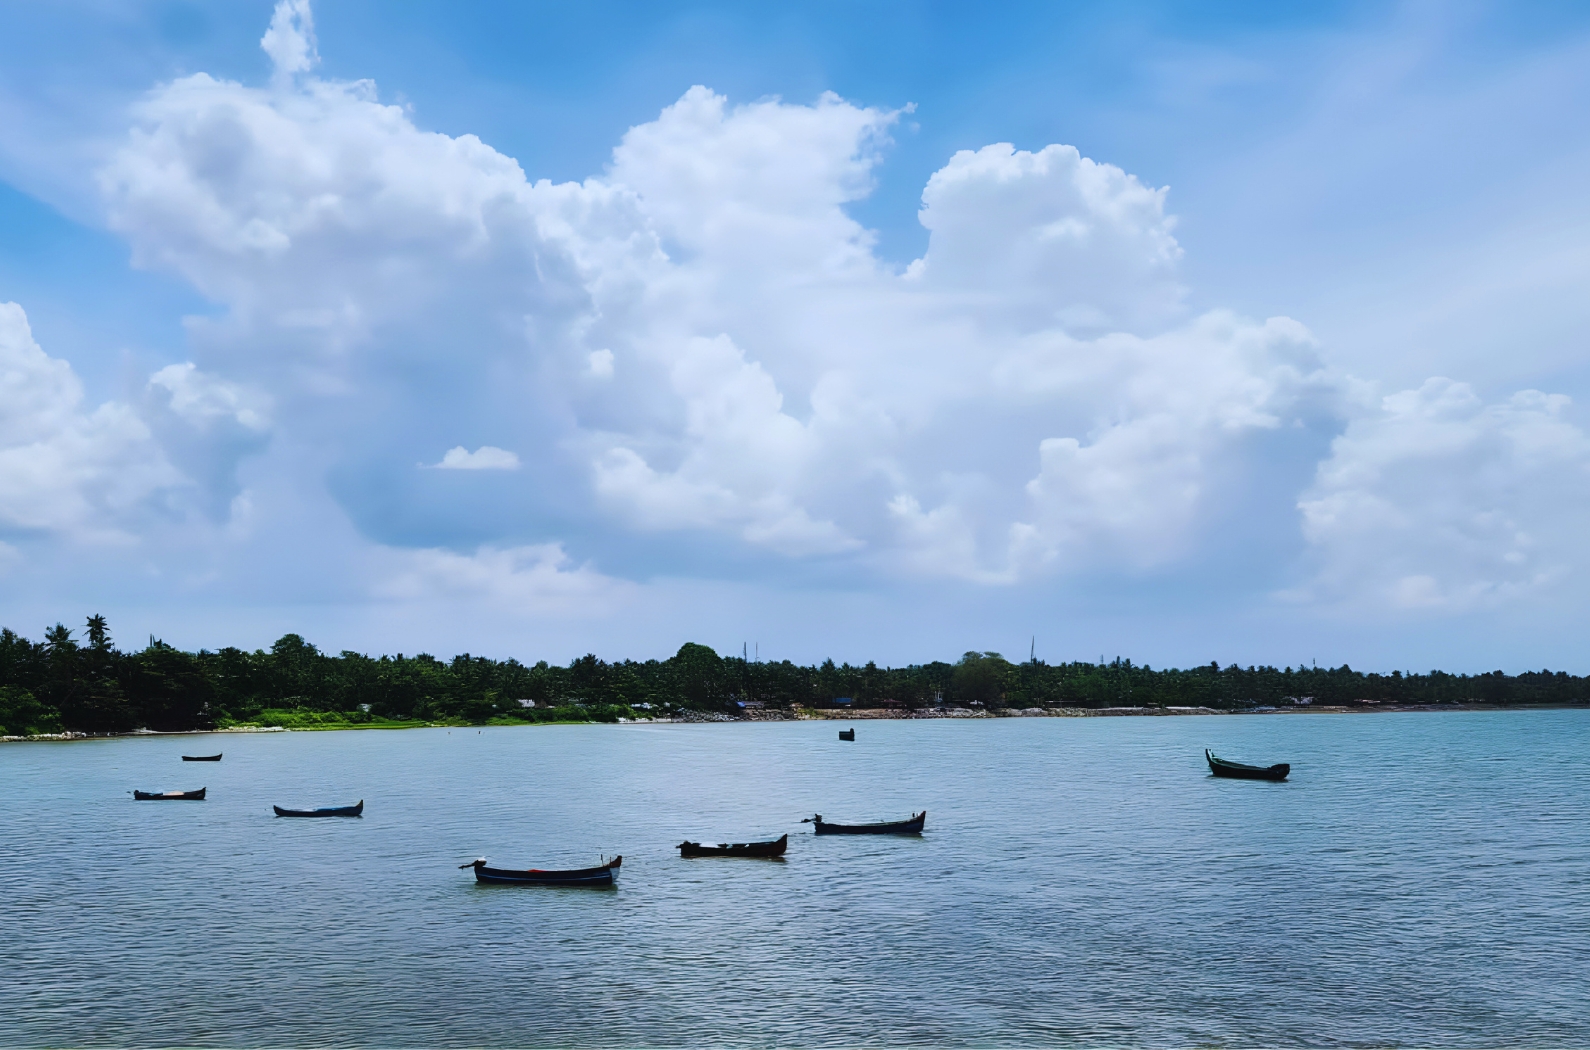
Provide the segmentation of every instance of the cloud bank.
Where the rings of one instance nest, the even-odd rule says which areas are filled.
[[[262,43],[277,72],[265,88],[194,74],[151,90],[99,177],[110,225],[131,244],[135,264],[178,274],[219,308],[188,323],[195,361],[151,376],[145,404],[85,408],[69,367],[33,345],[20,307],[0,309],[5,421],[0,433],[0,517],[21,531],[138,537],[142,515],[184,513],[213,530],[244,489],[240,471],[286,502],[263,511],[288,521],[305,487],[334,502],[368,551],[409,551],[400,573],[349,583],[373,601],[463,594],[629,594],[623,581],[736,572],[773,578],[842,570],[879,588],[947,580],[989,587],[1065,588],[1068,582],[1188,572],[1261,513],[1277,532],[1253,600],[1403,610],[1408,616],[1520,599],[1578,579],[1590,444],[1563,397],[1527,391],[1491,404],[1448,379],[1389,395],[1332,369],[1304,324],[1190,307],[1166,191],[1060,143],[1030,152],[1002,142],[950,156],[922,190],[926,253],[901,269],[880,261],[871,235],[846,209],[871,191],[899,114],[826,94],[808,105],[774,99],[739,105],[701,86],[621,138],[606,169],[576,184],[537,180],[477,138],[429,133],[368,83],[320,79],[308,0],[283,0]]]

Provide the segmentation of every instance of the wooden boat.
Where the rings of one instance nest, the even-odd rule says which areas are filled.
[[[699,843],[688,841],[683,842],[678,846],[684,858],[715,856],[778,859],[786,852],[788,835],[786,834],[776,840],[761,842],[722,844],[715,846],[704,846]]]
[[[1214,776],[1228,778],[1273,781],[1284,781],[1289,774],[1290,764],[1280,763],[1266,767],[1257,766],[1224,760],[1214,756],[1210,750],[1206,749],[1206,759]]]
[[[351,806],[337,807],[330,807],[308,810],[302,810],[288,809],[273,805],[274,814],[279,817],[358,817],[362,815],[363,803],[361,799],[357,804]]]
[[[201,788],[193,791],[145,792],[136,790],[132,792],[136,800],[205,800],[206,788]]]
[[[222,753],[211,756],[189,756],[185,755],[181,756],[183,762],[219,762],[222,758]]]
[[[926,811],[922,811],[911,818],[903,821],[850,825],[825,822],[820,815],[804,819],[802,823],[814,823],[815,834],[920,834],[924,827]]]
[[[591,868],[567,870],[551,870],[535,869],[521,870],[489,868],[484,857],[471,862],[459,868],[474,868],[477,883],[538,885],[603,888],[613,886],[623,857],[619,856],[613,860]]]
[[[839,739],[846,741],[855,741],[855,729],[845,729],[843,730],[839,730]]]

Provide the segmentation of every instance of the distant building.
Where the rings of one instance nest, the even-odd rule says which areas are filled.
[[[838,697],[834,699],[833,703],[837,706],[850,707],[853,702],[851,697]]]
[[[517,699],[515,702],[523,708],[534,708],[536,705],[536,701],[532,699]]]

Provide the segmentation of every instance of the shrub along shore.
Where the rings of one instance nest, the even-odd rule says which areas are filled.
[[[428,654],[372,657],[353,652],[324,653],[296,634],[285,635],[269,649],[185,652],[152,638],[141,651],[123,651],[113,644],[104,617],[90,617],[81,636],[59,623],[37,641],[0,629],[0,735],[12,737],[69,733],[186,732],[234,728],[299,729],[404,728],[423,725],[503,725],[560,722],[603,722],[660,717],[688,720],[770,719],[867,713],[873,717],[949,714],[1140,713],[1247,710],[1437,706],[1569,706],[1590,704],[1590,678],[1545,670],[1520,674],[1366,673],[1349,668],[1205,666],[1157,670],[1119,658],[1109,663],[1010,662],[996,653],[967,652],[957,660],[897,667],[747,661],[689,642],[668,660],[606,662],[590,654],[563,666],[463,655],[444,661]]]

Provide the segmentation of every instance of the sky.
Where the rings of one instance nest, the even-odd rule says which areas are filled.
[[[1590,417],[1590,9],[1575,4],[877,4],[221,3],[0,0],[0,623],[29,636],[103,612],[120,644],[258,648],[293,630],[328,651],[470,653],[527,660],[663,658],[690,641],[773,660],[915,663],[992,650],[1012,658],[1404,669],[1590,671]]]

